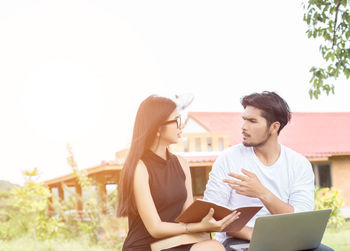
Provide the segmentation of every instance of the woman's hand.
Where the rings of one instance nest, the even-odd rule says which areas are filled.
[[[211,208],[206,216],[201,220],[200,224],[203,228],[203,231],[207,231],[220,232],[224,229],[231,223],[239,218],[240,212],[235,211],[228,215],[222,219],[218,221],[213,218],[214,213],[214,209],[212,208]]]

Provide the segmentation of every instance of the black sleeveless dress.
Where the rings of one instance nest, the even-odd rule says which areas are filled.
[[[148,170],[150,189],[152,197],[161,220],[165,222],[173,222],[180,213],[187,198],[187,193],[185,185],[185,175],[181,165],[176,156],[167,151],[167,161],[151,151],[146,151],[141,158]],[[138,213],[136,214],[130,214],[128,217],[129,231],[123,246],[123,251],[150,251],[150,244],[158,240],[154,238],[149,234],[142,221]],[[176,248],[168,249],[166,250],[189,250],[192,245],[185,245]]]

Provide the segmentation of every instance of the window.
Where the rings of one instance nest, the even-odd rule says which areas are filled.
[[[189,152],[189,142],[188,138],[184,138],[183,141],[184,148],[184,152]]]
[[[318,174],[319,186],[322,187],[330,187],[332,186],[331,177],[331,172],[330,165],[328,164],[320,164],[322,165],[318,165]]]
[[[209,137],[207,139],[207,151],[213,151],[212,144],[212,139],[213,138]]]
[[[96,189],[97,189],[95,185],[92,186],[88,188],[90,189],[84,188],[86,189],[82,189],[82,198],[85,199],[89,197],[94,195],[96,193]]]
[[[59,192],[58,187],[52,187],[51,189],[51,193],[53,197],[58,198],[59,196]]]
[[[221,136],[218,140],[218,149],[219,151],[223,151],[224,149],[224,140]]]
[[[197,137],[196,139],[195,137],[195,150],[196,152],[200,152],[201,150],[201,139]]]
[[[111,193],[115,192],[115,191],[117,188],[117,184],[108,184],[104,185],[106,186],[106,192],[107,194],[111,194]]]
[[[330,163],[323,163],[321,164],[314,164],[313,167],[315,175],[315,180],[316,186],[319,186],[320,188],[325,187],[330,187],[332,186],[331,169]]]
[[[67,201],[74,200],[75,198],[76,192],[76,188],[73,186],[67,186],[63,189],[64,191],[64,200]]]
[[[192,185],[193,191],[193,195],[196,196],[203,196],[206,185],[206,167],[191,167]]]

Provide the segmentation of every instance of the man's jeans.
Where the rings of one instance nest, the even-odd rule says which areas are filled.
[[[226,239],[223,244],[226,250],[227,251],[232,251],[232,248],[231,250],[230,245],[237,244],[249,243],[249,241],[241,239],[235,238],[231,237],[233,238]],[[310,249],[306,251],[334,251],[333,249],[322,244],[320,244],[320,246],[314,249]]]

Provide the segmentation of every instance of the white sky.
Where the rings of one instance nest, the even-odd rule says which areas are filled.
[[[188,111],[241,111],[239,100],[241,96],[257,91],[269,90],[277,92],[286,99],[293,111],[350,111],[349,93],[350,87],[349,81],[341,80],[336,81],[336,96],[324,96],[317,100],[310,100],[308,94],[310,74],[309,67],[322,64],[316,41],[308,40],[305,34],[306,27],[302,20],[303,12],[300,1],[280,1],[274,0],[256,1],[165,1],[66,0],[48,1],[15,0],[0,2],[0,174],[0,179],[23,184],[22,170],[38,167],[43,180],[69,173],[70,169],[66,162],[67,153],[66,144],[70,142],[80,169],[98,165],[103,160],[113,160],[115,152],[129,146],[134,118],[139,103],[150,94],[173,96],[177,93],[193,93],[195,98]]]

